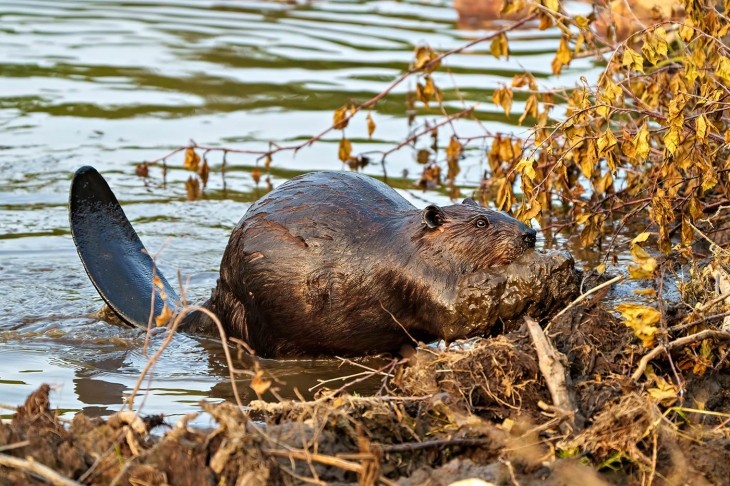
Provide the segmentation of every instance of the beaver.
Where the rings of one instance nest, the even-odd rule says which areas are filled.
[[[467,337],[485,326],[475,326],[474,305],[462,306],[467,286],[486,271],[508,264],[535,246],[537,232],[506,214],[481,207],[473,199],[442,207],[429,205],[420,211],[388,185],[365,175],[349,172],[312,172],[288,180],[252,205],[234,229],[221,261],[218,283],[204,306],[218,316],[229,334],[243,339],[262,357],[285,357],[335,355],[349,356],[398,351],[405,343]],[[141,282],[155,280],[170,305],[177,305],[173,289],[149,262],[134,261],[135,272],[147,272],[134,278],[134,285],[126,285],[124,294],[114,292],[130,279],[130,260],[150,259],[102,177],[92,169],[101,182],[79,169],[72,194],[72,232],[87,271],[102,296],[124,320],[146,327],[150,307],[151,283],[142,289]],[[192,313],[181,326],[190,332],[215,333],[217,328],[204,313]],[[103,272],[88,260],[103,260],[95,253],[110,245],[116,245],[104,259]],[[132,287],[138,287],[138,297],[132,309]],[[105,226],[92,238],[92,227]],[[128,261],[113,261],[122,253]],[[161,311],[158,298],[156,315]],[[109,266],[118,263],[118,271]]]
[[[467,337],[459,332],[467,326],[466,317],[455,309],[461,280],[470,275],[509,263],[536,244],[536,232],[508,215],[481,207],[472,199],[442,208],[432,204],[420,211],[388,185],[373,178],[353,172],[313,172],[289,180],[251,206],[232,233],[220,265],[220,277],[210,299],[204,305],[225,321],[228,331],[246,340],[261,356],[357,355],[398,351],[406,342]]]

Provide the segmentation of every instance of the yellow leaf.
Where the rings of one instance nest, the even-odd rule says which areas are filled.
[[[635,136],[633,140],[634,145],[635,149],[635,155],[640,161],[646,159],[650,151],[649,134],[647,123],[644,123],[639,131]]]
[[[596,272],[600,275],[604,274],[606,270],[606,264],[604,263],[600,263],[595,269]]]
[[[610,76],[604,74],[601,79],[601,84],[603,88],[603,94],[606,99],[611,102],[615,101],[622,93],[621,88],[616,84],[615,84]]]
[[[457,161],[461,153],[462,149],[462,145],[455,136],[452,136],[446,150],[446,155],[447,161],[452,162]]]
[[[679,35],[682,40],[687,43],[694,37],[694,30],[692,27],[693,23],[691,19],[684,19],[684,25],[681,26],[679,30]]]
[[[500,59],[503,55],[505,58],[509,58],[509,50],[507,36],[503,33],[493,39],[490,45],[490,52],[496,59]]]
[[[557,0],[541,0],[541,4],[545,7],[552,12],[557,13],[559,9],[559,1]]]
[[[616,309],[622,316],[624,323],[634,331],[635,336],[641,340],[644,347],[652,347],[658,329],[656,325],[660,320],[660,313],[654,308],[642,305],[629,303],[618,305]]]
[[[185,169],[190,171],[197,172],[199,167],[200,157],[192,147],[188,147],[185,151],[185,155],[183,165]]]
[[[655,374],[654,379],[657,386],[650,388],[647,390],[650,396],[655,400],[665,406],[671,406],[678,398],[678,391],[677,387],[667,381],[663,378]]]
[[[414,68],[418,70],[422,70],[426,73],[431,73],[439,67],[440,61],[435,61],[438,57],[437,53],[429,46],[417,46],[415,53],[415,59],[413,65]]]
[[[528,97],[525,106],[525,110],[518,120],[518,124],[521,125],[524,120],[527,116],[532,116],[530,117],[536,118],[538,109],[537,94],[533,94]]]
[[[343,162],[347,162],[351,157],[352,145],[348,139],[343,137],[340,141],[339,146],[338,155],[339,159]]]
[[[251,380],[250,386],[259,397],[266,392],[270,388],[272,381],[264,378],[263,371],[259,369]]]
[[[597,140],[598,155],[602,156],[615,147],[617,143],[617,139],[610,128],[607,128],[603,135]]]
[[[515,166],[515,170],[516,170],[522,175],[533,181],[536,176],[534,165],[535,160],[531,157],[521,159],[519,163]]]
[[[452,136],[446,150],[446,155],[448,168],[447,173],[447,178],[453,181],[460,172],[459,159],[462,149],[462,145],[455,136]]]
[[[651,297],[655,297],[656,293],[655,289],[651,288],[647,288],[643,289],[634,289],[633,292],[634,294],[644,296]]]
[[[371,138],[376,128],[376,125],[370,113],[369,112],[366,118],[367,123],[368,137]]]
[[[341,130],[348,126],[348,120],[347,116],[348,112],[347,105],[343,105],[343,106],[336,110],[333,116],[333,127],[338,130]]]
[[[649,279],[654,277],[654,273],[657,267],[657,263],[656,259],[650,256],[640,245],[632,243],[631,249],[632,259],[637,265],[628,265],[628,271],[631,279]]]
[[[511,183],[508,182],[506,178],[500,178],[498,181],[497,202],[496,200],[497,208],[503,211],[507,211],[511,209],[513,200],[512,187]]]
[[[718,64],[714,72],[726,82],[724,83],[730,83],[730,59],[722,55],[719,60]]]
[[[696,137],[698,141],[707,142],[708,134],[708,121],[705,115],[703,114],[699,116],[695,119]]]
[[[650,31],[645,33],[643,37],[644,42],[642,48],[642,52],[648,61],[655,65],[663,58],[666,57],[668,50],[668,44],[666,38],[666,32],[662,27],[658,27],[652,32]]]
[[[628,67],[633,70],[644,72],[643,63],[643,57],[637,52],[627,46],[624,50],[622,61],[622,66]]]
[[[668,131],[664,138],[664,143],[668,152],[673,155],[675,154],[680,143],[680,132],[681,128],[674,126],[672,126]]]
[[[688,208],[690,217],[694,220],[701,219],[704,214],[704,209],[703,205],[697,197],[692,197],[689,202]]]
[[[642,232],[634,238],[631,242],[631,246],[647,241],[651,234],[650,232]]]
[[[542,209],[541,204],[537,200],[533,200],[528,204],[530,204],[529,208],[524,206],[524,210],[518,215],[518,219],[526,223],[539,215]]]
[[[568,44],[568,39],[566,36],[562,36],[556,55],[552,62],[552,70],[553,74],[560,74],[563,65],[568,65],[571,60],[571,53]]]
[[[682,219],[681,234],[681,240],[683,245],[687,246],[691,245],[694,241],[694,232],[692,228],[688,217],[684,216]]]
[[[495,104],[503,108],[506,116],[509,116],[512,104],[513,94],[511,89],[507,87],[502,87],[494,91],[493,96],[493,100]]]
[[[590,20],[587,18],[581,15],[577,15],[575,18],[576,23],[580,29],[584,30],[588,28],[590,24]]]

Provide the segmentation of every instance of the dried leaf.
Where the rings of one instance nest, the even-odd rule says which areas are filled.
[[[568,45],[568,36],[562,36],[556,55],[552,62],[552,70],[553,74],[560,74],[562,66],[570,64],[571,59],[571,52]]]
[[[270,387],[272,383],[271,380],[265,379],[263,371],[259,369],[251,380],[250,386],[258,396],[263,395]]]
[[[346,138],[344,137],[340,140],[338,153],[338,157],[342,162],[346,162],[350,159],[352,150],[352,143]]]
[[[149,165],[146,161],[142,163],[138,164],[135,169],[135,173],[137,176],[145,178],[149,176]]]
[[[333,119],[333,127],[338,130],[341,130],[347,127],[349,120],[347,117],[348,115],[348,110],[347,105],[343,105],[343,106],[339,108],[334,112]]]
[[[418,46],[415,51],[415,59],[412,67],[417,70],[423,70],[427,75],[440,67],[440,61],[434,61],[438,58],[438,54],[429,46]]]
[[[657,333],[659,329],[655,326],[660,322],[660,313],[654,308],[642,305],[629,303],[625,303],[617,306],[616,310],[621,314],[625,324],[629,327],[633,329],[635,336],[641,340],[644,347],[652,347]]]
[[[506,116],[510,117],[509,116],[512,104],[513,97],[513,93],[511,89],[507,87],[502,87],[494,91],[493,96],[493,100],[495,104],[501,107],[504,111]]]
[[[371,113],[368,113],[366,118],[368,134],[368,137],[371,138],[376,128],[376,125],[372,118]]]
[[[499,59],[502,57],[509,58],[509,51],[508,40],[506,34],[502,33],[493,39],[490,45],[490,51],[495,58]]]
[[[185,155],[183,165],[185,169],[193,172],[197,172],[199,167],[200,157],[192,147],[188,147],[185,151]]]
[[[630,48],[631,47],[626,46],[624,50],[622,61],[622,66],[627,67],[632,70],[638,71],[643,73],[644,71],[643,63],[644,59],[639,53]]]
[[[657,267],[657,263],[656,259],[650,256],[640,245],[632,243],[631,249],[632,259],[637,265],[628,265],[628,271],[631,279],[649,279],[654,277],[654,273]],[[641,233],[645,235],[649,233]]]
[[[420,164],[424,165],[430,162],[431,154],[429,150],[425,149],[420,149],[417,153],[417,162]]]
[[[452,136],[446,150],[446,155],[448,166],[447,178],[453,181],[460,171],[459,163],[458,163],[462,150],[462,145],[455,136]]]
[[[519,163],[515,166],[515,170],[519,172],[523,176],[527,178],[533,182],[536,176],[535,165],[535,161],[533,157],[521,159]]]

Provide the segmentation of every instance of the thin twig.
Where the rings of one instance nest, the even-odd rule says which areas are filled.
[[[82,486],[81,484],[66,477],[61,475],[50,468],[36,461],[31,457],[24,459],[18,458],[0,453],[0,466],[16,469],[27,473],[36,475],[41,477],[55,486]]]
[[[703,331],[677,339],[664,345],[660,345],[653,348],[650,352],[643,356],[638,365],[636,370],[631,377],[633,381],[637,382],[644,372],[649,362],[663,352],[668,352],[674,349],[707,339],[730,340],[730,332],[711,330],[705,330]]]
[[[273,456],[306,461],[311,461],[356,473],[362,473],[364,469],[362,465],[334,457],[305,451],[271,450],[264,450],[265,453]],[[380,475],[378,481],[387,486],[396,486],[396,483]]]
[[[473,447],[491,445],[495,443],[494,438],[459,438],[455,439],[445,439],[422,442],[395,444],[370,444],[384,452],[394,453],[401,452],[411,452],[424,449],[445,447],[450,446],[460,446]]]
[[[145,377],[154,364],[155,364],[163,352],[171,342],[178,327],[185,317],[190,313],[196,311],[203,312],[214,321],[218,329],[229,369],[229,373],[236,402],[239,407],[243,407],[237,388],[236,384],[233,364],[228,347],[225,331],[218,317],[209,310],[199,306],[185,306],[176,317],[172,325],[166,338],[152,357],[148,360],[139,377],[128,400],[128,405],[131,411],[133,407],[134,398],[138,392]]]
[[[24,447],[30,445],[30,441],[28,440],[23,440],[25,441],[21,441],[1,446],[0,447],[0,452],[4,452],[6,451]]]
[[[712,315],[684,324],[679,324],[671,327],[667,330],[671,333],[683,330],[690,327],[702,324],[709,321],[726,317],[730,315],[730,310],[722,313]],[[729,296],[725,295],[722,297],[726,298]]]

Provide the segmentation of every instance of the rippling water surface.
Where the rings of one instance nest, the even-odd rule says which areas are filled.
[[[147,181],[133,174],[138,162],[156,159],[192,139],[202,145],[264,150],[270,142],[287,145],[306,139],[330,125],[333,111],[350,100],[363,101],[383,90],[410,63],[415,45],[427,43],[439,50],[452,49],[488,32],[462,29],[449,1],[314,1],[300,6],[277,2],[210,1],[0,0],[0,355],[0,404],[17,404],[41,382],[55,384],[54,404],[66,413],[81,409],[101,415],[118,410],[148,358],[142,353],[143,333],[90,318],[102,305],[78,258],[68,229],[67,196],[71,175],[80,165],[93,164],[105,175],[147,247],[154,251],[164,247],[159,264],[170,278],[178,269],[191,277],[190,294],[193,300],[203,299],[214,285],[221,256],[231,230],[258,193],[250,172],[256,157],[229,153],[224,191],[220,153],[210,152],[211,180],[204,199],[187,203],[182,181],[187,178],[178,156],[169,160],[168,184],[163,187],[160,167],[152,167]],[[450,58],[435,79],[450,100],[445,105],[454,112],[466,103],[480,102],[476,114],[488,130],[524,133],[514,117],[507,120],[491,102],[491,91],[526,67],[537,77],[541,86],[570,85],[596,71],[590,60],[576,61],[558,81],[549,72],[559,34],[556,30],[538,31],[535,26],[510,34],[511,58],[499,61],[488,55],[488,44]],[[153,379],[144,385],[146,412],[187,413],[201,400],[230,397],[230,387],[217,344],[180,335],[154,369]],[[357,152],[390,150],[409,133],[405,111],[406,93],[414,85],[406,81],[372,112],[378,129],[369,141],[364,116],[358,116],[346,130]],[[277,184],[293,173],[315,169],[342,169],[337,157],[338,134],[332,134],[308,149],[274,156],[272,183]],[[328,360],[266,363],[287,385],[305,390],[323,379],[359,372],[358,367]],[[484,162],[482,146],[474,145],[463,161],[462,185],[478,184]],[[418,173],[414,150],[406,148],[387,158],[388,174]],[[417,205],[445,201],[443,195],[403,190]],[[484,129],[472,120],[455,123],[460,135],[481,134]],[[373,163],[364,171],[377,175],[383,170]],[[438,116],[436,109],[419,116]]]

